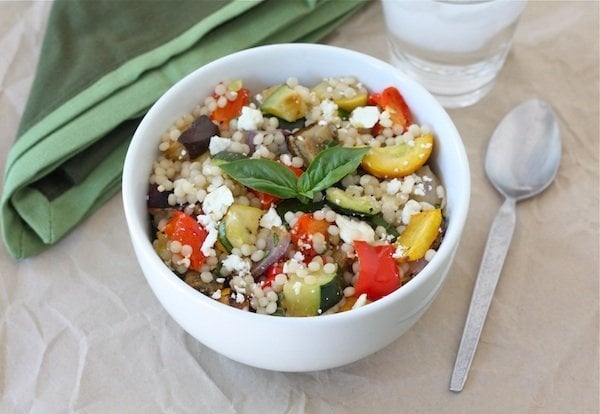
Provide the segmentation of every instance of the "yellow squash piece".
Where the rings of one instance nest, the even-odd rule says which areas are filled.
[[[356,93],[353,97],[349,98],[344,97],[336,99],[333,99],[333,102],[337,104],[339,108],[340,108],[348,112],[350,112],[357,107],[367,105],[368,96],[366,91],[360,91],[355,89]],[[329,82],[322,82],[317,85],[311,89],[320,99],[324,99],[327,95],[327,88],[330,87]]]
[[[437,237],[442,223],[442,214],[440,209],[428,210],[412,215],[406,229],[401,233],[396,242],[396,247],[401,247],[404,255],[398,260],[403,261],[414,261],[423,258],[429,248]]]
[[[390,146],[374,148],[364,157],[361,164],[364,169],[374,176],[382,178],[397,178],[406,176],[412,174],[427,162],[433,150],[433,136],[430,134],[415,138],[411,143],[404,143]]]

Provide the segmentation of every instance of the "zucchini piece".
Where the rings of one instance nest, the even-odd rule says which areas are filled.
[[[325,204],[325,201],[316,202],[312,202],[305,204],[301,202],[297,199],[285,199],[278,203],[275,208],[280,217],[283,218],[285,214],[289,211],[296,212],[300,211],[306,213],[313,212],[322,209]]]
[[[396,240],[399,235],[399,233],[396,227],[389,223],[384,219],[382,214],[380,213],[368,218],[368,223],[372,226],[374,230],[379,226],[381,226],[386,229],[387,234],[393,237],[390,241],[393,242]]]
[[[329,309],[339,303],[343,296],[340,272],[336,270],[333,274],[325,274],[321,277],[320,294],[320,313],[326,312]]]
[[[304,127],[306,122],[306,118],[302,117],[292,122],[289,122],[281,118],[278,118],[278,125],[279,129],[281,129],[292,132],[296,131]]]
[[[231,243],[228,239],[226,233],[226,226],[225,221],[221,221],[218,226],[218,241],[221,245],[223,249],[230,253],[232,251],[233,247]]]
[[[376,215],[381,211],[381,207],[377,201],[368,196],[354,196],[347,193],[340,188],[334,187],[326,189],[326,201],[335,209],[343,213],[355,216],[359,216],[363,217]]]
[[[219,225],[218,232],[218,238],[223,247],[229,251],[228,247],[235,248],[241,248],[242,245],[252,243],[252,235],[256,235],[258,231],[259,223],[261,217],[263,213],[261,209],[254,207],[238,204],[232,204],[229,208],[225,216]]]
[[[266,97],[261,106],[261,111],[267,114],[270,114],[289,122],[293,122],[305,116],[307,112],[307,106],[299,93],[286,85],[281,85],[267,97]]]
[[[290,316],[315,316],[321,314],[340,302],[342,298],[341,280],[338,269],[333,273],[329,274],[321,271],[309,274],[314,277],[315,283],[307,283],[305,278],[293,276],[284,285],[283,292],[285,300],[286,314]]]

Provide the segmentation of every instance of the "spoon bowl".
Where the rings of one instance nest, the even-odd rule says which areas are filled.
[[[485,168],[487,176],[498,191],[506,197],[498,212],[491,227],[473,292],[469,309],[450,384],[450,391],[459,392],[463,389],[477,346],[510,243],[516,222],[516,202],[538,194],[548,187],[555,177],[559,166],[561,155],[561,144],[558,123],[552,110],[548,104],[541,100],[533,99],[524,102],[516,107],[503,118],[491,137],[486,155]]]
[[[561,144],[559,127],[555,116],[551,108],[546,102],[536,99],[531,99],[522,103],[512,110],[500,123],[490,139],[485,161],[485,170],[488,177],[497,190],[506,197],[512,198],[518,201],[531,197],[538,194],[548,187],[556,175],[561,157]]]

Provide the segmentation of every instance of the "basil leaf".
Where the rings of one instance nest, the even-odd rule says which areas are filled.
[[[337,146],[328,148],[322,151],[315,157],[306,170],[300,177],[297,185],[298,193],[310,198],[314,196],[315,193],[331,186],[339,181],[344,177],[357,169],[365,155],[370,151],[371,147],[367,146],[363,147],[341,147]]]
[[[296,191],[297,177],[289,168],[277,162],[263,159],[242,159],[221,164],[218,166],[232,178],[245,186],[255,190],[275,196],[282,199],[293,198],[298,196]]]

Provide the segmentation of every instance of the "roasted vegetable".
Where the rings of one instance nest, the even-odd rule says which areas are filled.
[[[403,177],[413,173],[426,163],[432,153],[433,145],[433,137],[430,133],[416,138],[410,142],[390,146],[373,148],[363,159],[361,164],[364,169],[376,177],[385,178]]]
[[[355,241],[355,250],[358,257],[360,268],[357,280],[355,284],[355,295],[358,297],[365,292],[370,300],[376,300],[394,291],[400,287],[400,271],[395,261],[392,256],[396,250],[393,245],[387,244],[374,246],[364,241]]]
[[[261,106],[261,111],[267,114],[273,115],[289,122],[293,122],[305,116],[307,112],[307,106],[302,97],[298,92],[286,85],[281,85],[266,97],[266,98]]]
[[[259,221],[263,213],[261,209],[249,206],[238,204],[232,204],[229,208],[219,227],[219,240],[224,247],[229,251],[233,248],[240,248],[245,244],[252,244],[252,235],[256,235],[258,231]]]
[[[191,159],[195,158],[203,153],[208,149],[211,137],[219,134],[219,127],[213,123],[208,116],[202,115],[192,122],[189,128],[182,132],[178,139],[178,140],[185,148]]]
[[[433,209],[420,212],[412,215],[406,229],[401,233],[396,242],[396,246],[402,251],[401,261],[414,261],[423,258],[425,254],[432,244],[437,239],[442,222],[442,214],[440,209]]]
[[[337,142],[337,134],[335,126],[329,124],[325,125],[314,124],[310,126],[299,130],[293,134],[288,136],[287,142],[289,150],[293,155],[301,157],[307,166],[312,161],[319,152],[333,145]]]

